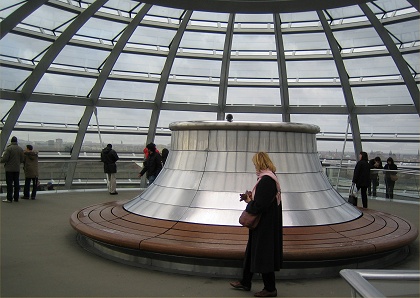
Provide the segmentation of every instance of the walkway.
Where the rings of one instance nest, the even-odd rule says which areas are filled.
[[[118,200],[128,200],[139,193],[135,190],[119,190],[119,196],[111,196],[105,191],[67,192],[63,193],[47,192],[39,194],[36,201],[22,200],[18,203],[1,203],[1,297],[164,297],[252,297],[252,292],[242,292],[231,289],[226,279],[188,276],[147,270],[110,261],[87,252],[76,243],[76,232],[69,224],[70,215],[75,211],[91,205]],[[350,297],[350,288],[342,278],[302,280],[279,280],[277,284],[279,297]],[[419,205],[376,200],[369,200],[369,208],[400,216],[415,224],[419,224]],[[419,270],[419,238],[411,245],[412,253],[404,262],[389,269],[400,269]],[[262,288],[262,280],[255,280],[253,290],[257,291]]]

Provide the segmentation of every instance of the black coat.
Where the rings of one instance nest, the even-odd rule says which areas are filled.
[[[117,171],[117,169],[116,162],[119,158],[115,150],[112,149],[108,147],[107,147],[103,149],[101,153],[101,160],[104,164],[104,173],[116,173]]]
[[[257,227],[253,230],[249,230],[249,236],[246,251],[246,255],[250,254],[250,264],[251,272],[260,273],[265,273],[277,271],[281,268],[283,258],[282,239],[282,209],[281,204],[277,206],[277,201],[275,197],[277,190],[275,181],[270,176],[263,176],[257,186],[255,194],[254,200],[249,202],[246,208],[249,213],[256,214],[261,214],[261,218]]]
[[[353,176],[352,182],[355,183],[357,188],[359,189],[362,187],[368,187],[370,184],[370,168],[371,168],[368,162],[368,161],[363,160],[359,160],[356,165]]]
[[[145,172],[148,179],[151,176],[158,176],[158,175],[162,169],[162,158],[159,152],[154,152],[150,154],[149,154],[148,158],[145,160],[143,169],[140,173],[142,176]]]

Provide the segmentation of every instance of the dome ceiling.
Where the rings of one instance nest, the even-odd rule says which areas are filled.
[[[180,0],[176,1],[166,0],[149,0],[142,2],[153,4],[182,9],[206,11],[211,12],[247,13],[268,13],[291,12],[297,12],[319,10],[348,6],[368,2],[368,0],[342,0],[338,1],[332,0],[232,0],[197,0],[193,1],[189,0]]]
[[[417,154],[419,143],[420,21],[417,1],[394,0],[358,1],[165,1],[104,0],[90,1],[39,0],[22,1],[5,0],[0,2],[1,33],[0,46],[0,104],[1,152],[12,135],[30,142],[56,140],[62,142],[42,150],[68,155],[76,161],[83,152],[98,152],[102,142],[116,144],[118,151],[140,155],[144,144],[151,141],[165,145],[170,143],[169,123],[180,121],[224,120],[227,113],[233,114],[234,120],[293,122],[318,125],[322,131],[317,135],[318,149],[322,151],[340,152],[344,149],[353,159],[359,151],[390,153],[395,152]],[[69,168],[68,181],[74,176]]]

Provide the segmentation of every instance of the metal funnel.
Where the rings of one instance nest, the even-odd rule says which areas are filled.
[[[195,122],[178,122],[170,124],[172,134],[170,154],[163,169],[156,180],[147,190],[123,206],[127,211],[147,217],[191,223],[218,225],[239,226],[238,219],[245,206],[239,199],[239,193],[252,189],[256,181],[255,167],[252,162],[252,156],[259,151],[267,152],[277,168],[277,173],[282,189],[283,225],[286,227],[327,225],[351,221],[362,216],[362,212],[348,203],[332,186],[324,173],[317,153],[316,134],[320,131],[318,126],[296,123],[258,122],[197,121]]]

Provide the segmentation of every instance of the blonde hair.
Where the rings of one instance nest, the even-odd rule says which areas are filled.
[[[270,158],[266,152],[258,152],[253,156],[252,160],[254,164],[257,171],[268,170],[266,169],[270,170],[275,173],[276,172],[276,168]]]

